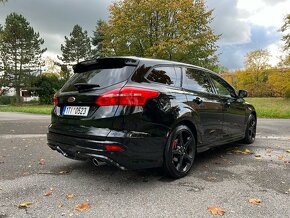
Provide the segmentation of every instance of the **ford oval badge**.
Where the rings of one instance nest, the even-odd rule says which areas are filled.
[[[68,100],[69,103],[71,103],[75,101],[76,100],[75,97],[69,97]]]

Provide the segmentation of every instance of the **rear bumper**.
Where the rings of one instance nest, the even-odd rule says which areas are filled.
[[[94,158],[115,166],[123,170],[128,169],[137,169],[158,167],[162,165],[163,161],[163,153],[166,142],[166,137],[146,137],[132,138],[127,136],[131,134],[118,133],[114,132],[107,137],[99,137],[97,136],[88,138],[63,134],[54,132],[49,130],[47,136],[48,142],[48,146],[52,149],[57,151],[66,157],[79,160],[94,159]],[[119,145],[124,148],[124,151],[116,151],[114,152],[105,150],[105,145],[113,145]]]

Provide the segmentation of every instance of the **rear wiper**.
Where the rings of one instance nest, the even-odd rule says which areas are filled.
[[[83,90],[90,89],[98,87],[99,87],[101,86],[97,84],[93,84],[81,83],[77,83],[73,85],[79,90]]]

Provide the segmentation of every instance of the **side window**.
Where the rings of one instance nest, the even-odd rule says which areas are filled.
[[[215,87],[219,95],[221,95],[229,97],[235,96],[235,92],[233,88],[228,85],[224,80],[219,77],[214,75],[210,75],[210,76]]]
[[[168,85],[179,87],[181,82],[181,74],[176,72],[175,68],[173,67],[156,67],[148,74],[146,78],[151,81],[154,82],[155,82]]]
[[[212,90],[211,85],[205,73],[199,70],[191,68],[184,68],[183,87],[183,88],[194,91],[207,92],[213,93],[212,92]]]

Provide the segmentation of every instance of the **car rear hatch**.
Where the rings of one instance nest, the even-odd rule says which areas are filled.
[[[109,132],[113,123],[113,118],[118,108],[118,105],[106,106],[98,106],[96,102],[99,96],[111,90],[122,88],[126,83],[128,79],[135,69],[138,64],[138,61],[128,58],[106,58],[90,61],[82,62],[74,66],[74,74],[56,95],[54,99],[55,106],[52,115],[52,122],[49,131],[62,134],[90,138],[95,138],[95,136],[106,136]]]

